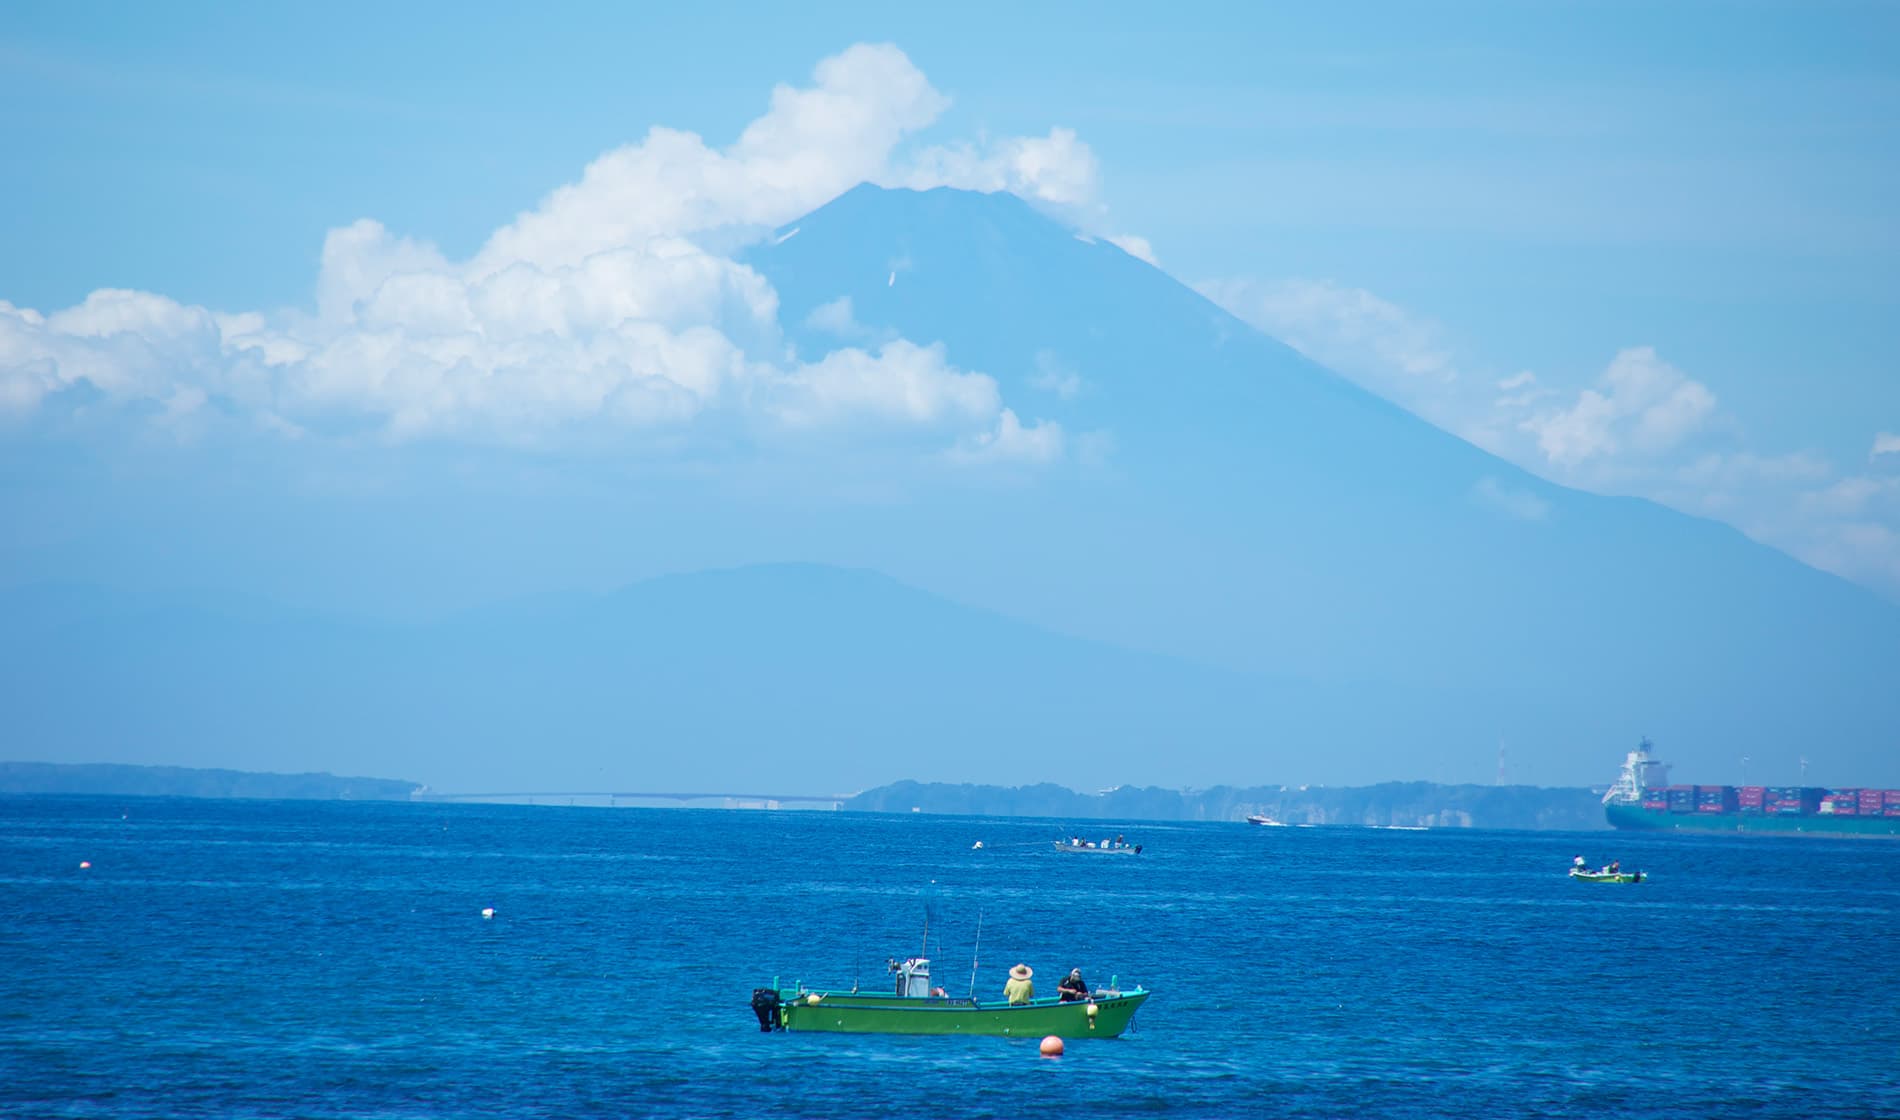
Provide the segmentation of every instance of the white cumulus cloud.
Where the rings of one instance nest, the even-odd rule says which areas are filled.
[[[1324,281],[1297,280],[1265,282],[1238,277],[1205,282],[1196,286],[1201,293],[1243,321],[1250,323],[1309,357],[1456,431],[1452,416],[1443,406],[1458,375],[1439,327],[1430,320],[1361,289]]]
[[[908,168],[894,174],[890,183],[922,189],[941,185],[985,192],[1006,191],[1034,201],[1047,203],[1082,218],[1098,210],[1100,164],[1090,148],[1071,129],[1055,128],[1046,137],[1006,138],[980,146],[968,143],[927,148],[916,155]]]
[[[1154,266],[1160,266],[1149,239],[1131,234],[1110,235],[1107,240],[1132,256]]]
[[[1843,476],[1825,457],[1809,450],[1769,454],[1717,442],[1734,442],[1740,432],[1721,415],[1715,391],[1666,361],[1651,347],[1624,348],[1589,384],[1567,386],[1528,370],[1475,377],[1463,369],[1433,320],[1362,289],[1324,281],[1238,278],[1197,284],[1198,290],[1234,314],[1357,382],[1501,457],[1552,481],[1601,493],[1640,495],[1693,514],[1718,518],[1813,565],[1900,595],[1900,478],[1882,473],[1900,454],[1900,434],[1877,433],[1863,474]],[[1471,490],[1472,501],[1509,516],[1538,520],[1549,513],[1545,499],[1484,477]]]
[[[984,464],[1015,463],[1047,463],[1062,458],[1065,441],[1063,429],[1051,420],[1032,425],[1023,425],[1013,410],[1005,409],[999,415],[994,429],[972,435],[952,452],[952,457],[965,462]]]
[[[795,369],[780,385],[775,412],[790,425],[807,427],[865,415],[923,426],[988,421],[1004,413],[995,381],[985,374],[960,372],[948,364],[941,346],[922,347],[900,340],[887,344],[874,353],[853,348],[834,351],[818,361]]]
[[[367,218],[330,231],[323,244],[311,310],[219,313],[148,293],[104,289],[52,315],[0,302],[0,413],[28,416],[62,391],[84,384],[114,403],[149,402],[151,414],[178,417],[210,403],[285,434],[367,429],[394,441],[441,436],[510,442],[543,440],[573,424],[607,425],[633,433],[723,411],[793,431],[859,425],[922,432],[944,445],[1029,461],[1060,454],[1060,428],[1019,422],[988,375],[956,368],[942,349],[893,340],[869,349],[847,301],[820,308],[809,321],[851,345],[810,362],[793,358],[780,330],[777,294],[761,275],[720,250],[808,211],[862,181],[1011,190],[1043,203],[1082,211],[1095,204],[1100,169],[1088,147],[1071,130],[901,153],[905,140],[937,119],[949,102],[894,45],[858,44],[818,63],[808,84],[773,89],[768,109],[722,149],[689,132],[660,127],[589,162],[580,175],[501,228],[465,261]]]
[[[854,339],[870,334],[870,330],[856,320],[852,298],[847,295],[821,305],[811,311],[806,318],[807,325],[843,339]]]
[[[1650,454],[1670,449],[1701,427],[1714,411],[1717,400],[1712,392],[1660,358],[1652,347],[1635,347],[1619,352],[1593,388],[1583,389],[1569,406],[1539,413],[1521,422],[1522,429],[1533,434],[1545,456],[1555,464],[1569,465],[1630,450]]]
[[[772,92],[770,111],[747,126],[736,143],[724,151],[712,148],[694,133],[654,127],[643,141],[601,155],[588,166],[579,181],[556,189],[536,208],[495,233],[471,264],[479,275],[520,262],[545,267],[571,265],[602,249],[639,243],[652,237],[691,234],[733,226],[773,227],[798,216],[862,181],[885,179],[892,151],[905,136],[933,122],[949,103],[896,46],[859,44],[818,64],[811,87],[780,86]]]

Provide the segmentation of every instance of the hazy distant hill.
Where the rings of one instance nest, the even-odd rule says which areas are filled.
[[[287,612],[275,616],[118,596],[0,597],[0,612],[24,623],[0,630],[0,673],[14,691],[9,731],[21,753],[48,759],[84,753],[137,762],[241,766],[266,745],[273,756],[322,757],[340,768],[416,773],[437,789],[703,789],[725,781],[749,792],[843,793],[903,774],[944,781],[976,774],[1087,782],[1211,780],[1282,757],[1271,739],[1276,710],[1294,702],[1294,689],[1263,678],[1065,637],[911,589],[875,573],[808,565],[773,565],[650,580],[611,595],[530,599],[423,625],[372,624]]]
[[[0,762],[0,794],[69,794],[286,799],[408,800],[417,783],[374,778],[341,777],[325,773],[288,774],[258,773],[229,770],[105,764],[54,764],[30,762]]]

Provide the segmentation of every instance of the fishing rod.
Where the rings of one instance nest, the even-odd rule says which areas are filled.
[[[978,956],[980,952],[980,942],[983,914],[982,909],[979,907],[979,916],[973,953],[972,968],[969,993],[969,998],[974,1001],[974,990],[978,968]]]

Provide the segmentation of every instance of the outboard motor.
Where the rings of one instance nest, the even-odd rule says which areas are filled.
[[[752,994],[751,1005],[759,1022],[761,1032],[770,1032],[777,1029],[782,1029],[780,1022],[780,1010],[781,998],[779,992],[774,988],[755,988]]]

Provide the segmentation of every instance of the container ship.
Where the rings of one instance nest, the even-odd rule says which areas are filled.
[[[1603,798],[1608,823],[1616,829],[1633,830],[1801,834],[1819,836],[1900,836],[1900,790],[1786,786],[1670,785],[1667,778],[1668,765],[1651,758],[1651,743],[1646,738],[1627,757],[1619,777]]]

